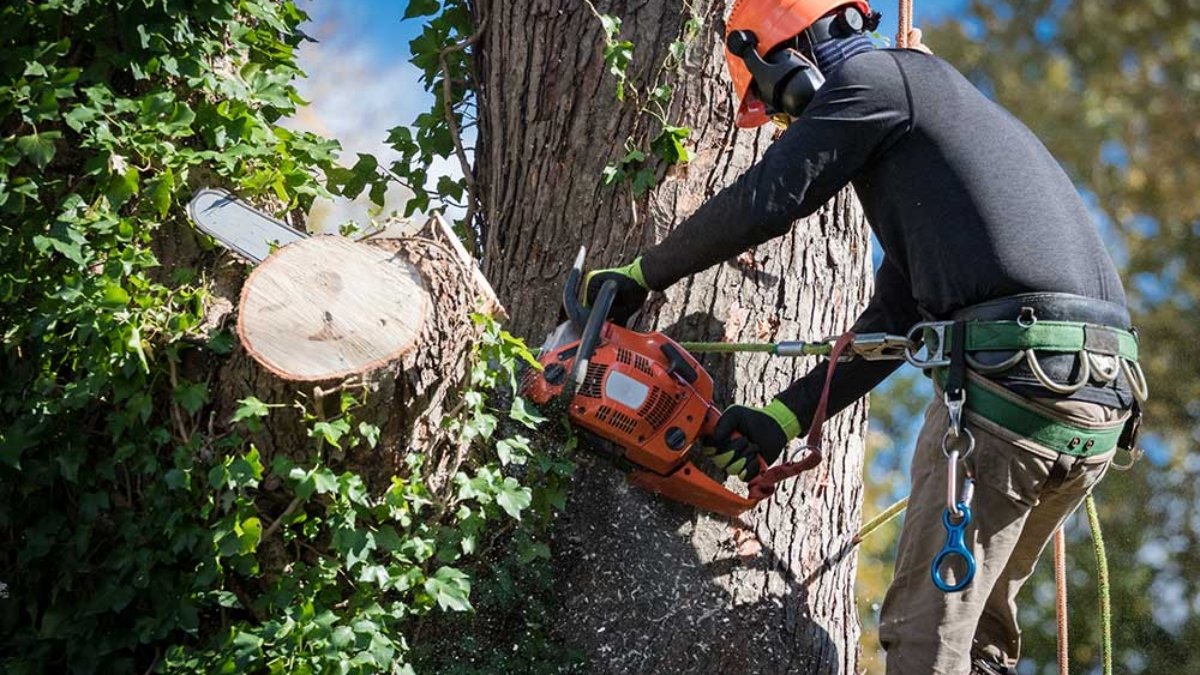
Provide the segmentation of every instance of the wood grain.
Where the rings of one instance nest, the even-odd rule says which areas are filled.
[[[373,370],[400,357],[414,346],[424,324],[429,302],[428,292],[416,267],[404,257],[339,237],[323,236],[303,240],[277,251],[255,269],[243,288],[237,327],[242,343],[257,362],[279,377],[292,381],[325,381]]]

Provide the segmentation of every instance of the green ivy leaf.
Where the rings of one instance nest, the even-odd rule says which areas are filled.
[[[151,203],[160,217],[165,217],[170,209],[175,183],[174,175],[170,168],[166,168],[151,182],[147,189]]]
[[[338,419],[332,422],[318,422],[309,430],[308,435],[313,438],[318,438],[331,445],[340,449],[340,439],[351,430],[350,423],[344,419]]]
[[[513,398],[510,410],[510,418],[532,429],[546,421],[546,418],[539,415],[528,408],[524,399],[520,397]]]
[[[359,433],[367,442],[369,447],[373,449],[377,446],[381,431],[379,427],[364,421],[360,423],[358,427]]]
[[[195,415],[209,401],[209,392],[207,386],[203,383],[183,383],[174,390],[174,400],[191,415]]]
[[[320,467],[311,474],[316,492],[320,494],[336,493],[338,490],[338,480],[336,475],[329,469],[325,467]]]
[[[63,135],[58,131],[46,131],[48,132],[35,133],[20,137],[16,142],[17,149],[40,171],[45,169],[56,155],[56,142]]]
[[[530,506],[532,502],[532,491],[527,487],[522,487],[517,480],[511,477],[506,477],[503,482],[498,485],[495,498],[497,504],[512,518],[520,520],[522,511]]]
[[[260,519],[256,517],[250,517],[240,522],[236,530],[241,553],[246,554],[253,553],[257,548],[261,540],[263,528]]]
[[[269,414],[270,410],[269,406],[254,396],[250,396],[238,401],[239,405],[230,421],[233,425],[248,419],[256,419],[265,417]]]
[[[634,196],[641,196],[645,194],[657,184],[657,179],[654,171],[648,168],[641,168],[634,176],[632,188]]]
[[[607,39],[615,38],[619,33],[623,21],[618,17],[610,15],[600,15],[599,19]]]
[[[444,611],[450,611],[463,612],[472,610],[469,598],[471,586],[469,577],[458,569],[442,566],[433,576],[426,580],[424,587],[427,593],[435,599],[439,607]]]
[[[439,0],[410,0],[403,17],[404,19],[408,19],[431,15],[438,13],[441,9]]]
[[[118,283],[110,283],[105,286],[102,295],[102,301],[105,306],[111,307],[124,307],[130,302],[130,296]]]

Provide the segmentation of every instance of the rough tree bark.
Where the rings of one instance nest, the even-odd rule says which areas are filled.
[[[831,421],[827,435],[827,459],[818,469],[791,483],[735,525],[627,488],[618,474],[600,462],[583,460],[567,513],[556,536],[562,639],[586,650],[592,672],[756,672],[849,673],[857,671],[859,626],[853,599],[855,557],[843,551],[859,525],[866,408],[862,402]],[[555,324],[560,285],[578,247],[587,244],[592,266],[622,263],[655,241],[752,164],[771,139],[772,129],[739,133],[733,125],[734,99],[724,71],[722,41],[727,4],[718,0],[692,2],[705,24],[679,72],[667,79],[674,88],[670,119],[692,128],[690,166],[670,171],[649,195],[632,203],[628,187],[603,187],[600,178],[603,167],[626,153],[621,144],[636,124],[637,110],[614,100],[614,81],[603,63],[601,26],[583,0],[478,1],[475,12],[487,22],[479,43],[480,117],[477,170],[487,242],[485,269],[513,318],[512,329],[536,340]],[[846,330],[871,293],[869,240],[859,205],[848,190],[785,236],[682,283],[654,301],[639,327],[662,329],[680,339],[774,340],[821,337]],[[630,79],[642,84],[652,76],[687,17],[688,6],[671,0],[607,0],[596,7],[625,21],[621,36],[637,45]],[[723,400],[762,404],[815,363],[757,356],[706,360]]]

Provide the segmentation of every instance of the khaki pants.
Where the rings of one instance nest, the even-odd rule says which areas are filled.
[[[1056,454],[970,413],[964,419],[977,441],[975,450],[964,462],[976,479],[972,523],[965,534],[977,564],[976,576],[965,591],[945,594],[932,585],[930,563],[946,541],[941,518],[946,501],[947,461],[941,448],[948,421],[948,415],[939,393],[928,409],[912,462],[912,492],[898,546],[894,579],[881,609],[880,639],[887,652],[888,675],[969,674],[973,657],[1015,668],[1020,647],[1016,597],[1054,533],[1107,472],[1113,452],[1078,462],[1061,482],[1053,485],[1050,477]],[[1111,425],[1129,413],[1086,402],[1036,399],[1049,412],[1077,426]],[[971,373],[969,377],[992,390],[1000,388]]]

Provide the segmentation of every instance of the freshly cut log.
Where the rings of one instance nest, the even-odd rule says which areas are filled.
[[[275,252],[254,270],[242,290],[237,330],[248,353],[265,368],[282,379],[299,382],[316,382],[334,380],[373,370],[401,357],[414,346],[425,322],[431,298],[416,266],[401,254],[334,236],[319,236],[298,241]]]

